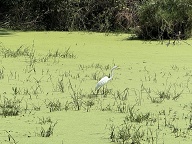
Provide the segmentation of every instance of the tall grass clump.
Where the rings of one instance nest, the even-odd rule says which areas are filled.
[[[28,48],[23,48],[23,46],[20,46],[19,48],[15,50],[9,49],[8,49],[4,47],[1,48],[1,54],[4,58],[11,57],[15,58],[21,56],[30,56],[31,50]]]
[[[50,112],[59,111],[61,111],[61,102],[58,100],[60,99],[56,100],[50,100],[48,101],[50,102],[46,103],[46,107],[49,108]]]
[[[41,117],[43,118],[39,118],[39,124],[41,124],[41,128],[39,132],[35,133],[39,136],[42,137],[51,137],[49,136],[53,135],[53,131],[57,123],[57,121],[55,122],[54,123],[50,117],[44,118],[46,117]]]
[[[66,50],[62,52],[62,51],[57,50],[53,52],[50,52],[47,54],[48,56],[49,57],[57,58],[55,57],[62,58],[74,58],[72,59],[76,58],[76,56],[71,50],[70,52],[70,47],[66,49],[64,49]]]
[[[126,116],[122,123],[120,125],[110,124],[109,127],[109,132],[110,130],[109,136],[112,142],[114,142],[120,144],[142,144],[148,142],[146,143],[152,144],[158,141],[158,136],[156,136],[155,138],[154,133],[156,130],[154,131],[149,127],[153,125],[150,125],[150,126],[146,128],[143,124],[144,121],[146,121],[146,125],[150,124],[151,123],[155,123],[156,121],[156,119],[155,118],[150,116],[148,112],[146,115],[140,114],[136,114],[137,116],[137,118],[132,116]]]
[[[47,129],[46,129],[43,127],[41,127],[40,134],[41,137],[51,137],[49,136],[53,135],[53,131],[55,126],[57,123],[57,122],[53,124],[51,123]]]
[[[82,93],[82,89],[77,88],[77,86],[72,84],[69,78],[69,89],[71,92],[70,93],[73,105],[75,109],[76,110],[80,110],[81,109],[84,102],[83,99],[84,95]]]
[[[141,126],[130,123],[126,122],[128,121],[123,121],[125,122],[119,126],[117,126],[111,125],[110,130],[110,138],[112,142],[115,142],[119,144],[141,144],[143,143],[144,135],[145,137],[145,132],[141,127]]]
[[[21,107],[20,103],[21,105],[22,100],[18,99],[15,97],[12,99],[11,99],[4,97],[3,103],[2,101],[0,105],[1,110],[1,114],[5,117],[10,116],[15,116],[19,115],[19,112],[21,112]]]

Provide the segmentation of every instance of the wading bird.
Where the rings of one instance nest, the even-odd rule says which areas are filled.
[[[97,84],[95,88],[95,91],[99,90],[99,89],[110,81],[113,77],[113,70],[117,69],[118,67],[119,66],[114,66],[111,70],[111,72],[110,77],[108,77],[106,76],[101,79]]]

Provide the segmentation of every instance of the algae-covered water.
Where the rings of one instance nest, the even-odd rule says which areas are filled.
[[[0,112],[0,143],[37,144],[107,144],[112,143],[117,144],[122,143],[131,144],[168,144],[172,143],[179,144],[190,144],[192,140],[191,136],[192,134],[192,69],[192,40],[176,41],[175,46],[172,42],[167,46],[168,41],[161,42],[153,41],[128,40],[130,35],[126,34],[111,34],[80,32],[23,32],[11,31],[9,32],[0,34]],[[109,76],[110,70],[115,64],[121,68],[115,70],[113,80],[97,92],[95,91],[95,87],[98,81],[105,75]]]

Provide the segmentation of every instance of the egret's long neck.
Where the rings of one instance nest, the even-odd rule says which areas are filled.
[[[113,70],[115,69],[111,69],[110,80],[113,78]]]

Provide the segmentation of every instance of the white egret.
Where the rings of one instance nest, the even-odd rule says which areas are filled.
[[[119,66],[114,66],[111,70],[111,72],[110,77],[108,77],[106,76],[101,79],[97,84],[95,88],[95,91],[99,90],[99,88],[100,88],[109,82],[113,77],[113,70],[117,69],[118,67]]]

